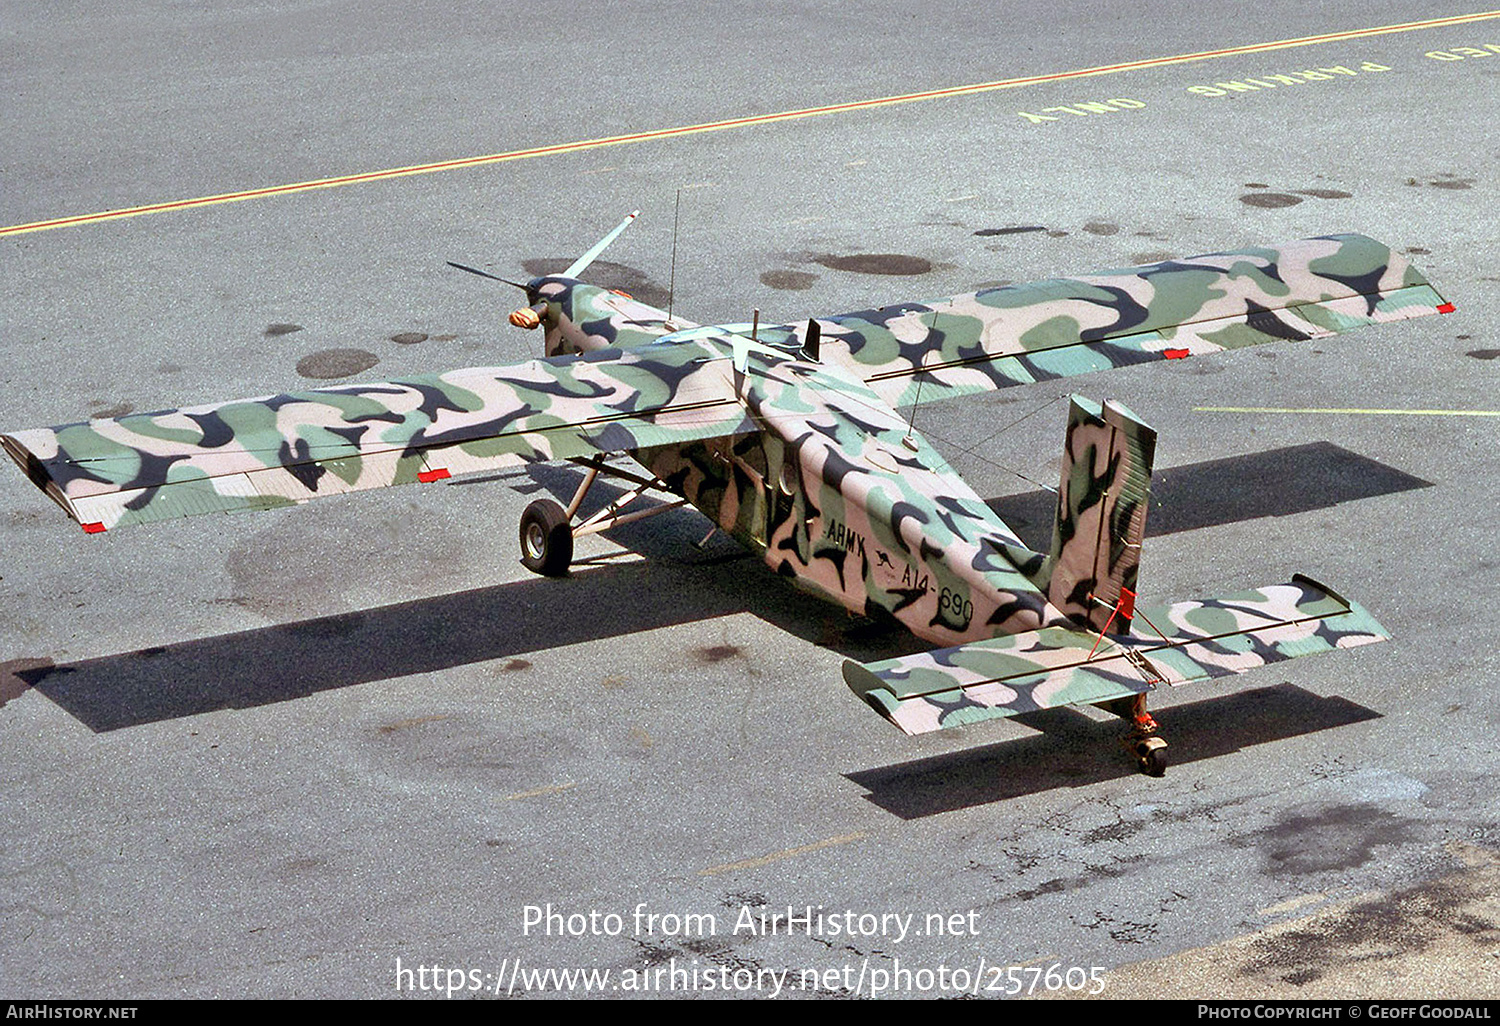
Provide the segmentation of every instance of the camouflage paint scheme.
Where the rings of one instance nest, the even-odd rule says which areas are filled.
[[[1363,609],[1299,574],[1292,582],[1210,600],[1183,602],[1137,613],[1138,628],[1128,633],[1099,636],[1064,628],[1049,628],[871,664],[845,663],[844,675],[850,687],[906,733],[914,734],[1069,704],[1098,703],[1147,692],[1162,684],[1174,685],[1237,673],[1280,660],[1387,640],[1390,635]]]
[[[0,443],[40,488],[89,531],[200,513],[272,508],[348,491],[419,481],[525,462],[626,452],[784,576],[855,613],[895,620],[939,650],[889,663],[845,666],[849,686],[905,730],[926,730],[1068,702],[1098,702],[1310,652],[1385,638],[1368,614],[1306,580],[1214,601],[1179,604],[1151,616],[1168,634],[1134,624],[1131,617],[1154,434],[1124,407],[1074,402],[1055,541],[1049,554],[1030,551],[895,408],[1043,379],[1276,341],[1305,341],[1365,325],[1451,310],[1414,266],[1363,235],[1339,235],[861,311],[798,325],[697,327],[621,295],[561,275],[534,279],[525,288],[545,333],[546,358],[511,367],[473,369],[10,433]]]
[[[1100,632],[1112,630],[1122,633],[1129,630],[1147,513],[1156,433],[1124,406],[1108,399],[1101,407],[1079,396],[1072,396],[1052,543],[1041,577],[1048,582],[1048,600],[1076,621]]]

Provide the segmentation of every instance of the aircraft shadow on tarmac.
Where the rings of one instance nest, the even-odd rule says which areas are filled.
[[[1098,722],[1077,711],[1061,707],[1014,718],[1042,734],[894,765],[844,775],[868,791],[868,801],[906,820],[1063,788],[1087,786],[1107,780],[1135,775],[1134,760],[1114,741],[1125,732],[1121,720]],[[1382,714],[1340,697],[1322,697],[1287,683],[1152,710],[1169,742],[1173,767],[1219,757],[1252,746],[1379,718]]]
[[[1153,475],[1146,534],[1151,537],[1273,516],[1282,516],[1330,507],[1343,502],[1428,487],[1432,483],[1325,441],[1160,470]],[[1049,545],[1057,500],[1055,492],[1039,490],[989,500],[989,504],[1030,546]]]
[[[748,611],[796,637],[861,661],[886,658],[928,647],[902,630],[852,621],[836,608],[793,589],[721,535],[700,552],[683,542],[700,538],[707,522],[690,510],[674,510],[647,521],[622,525],[607,534],[611,540],[646,557],[645,561],[585,560],[567,580],[537,578],[64,664],[40,657],[18,659],[0,667],[0,684],[9,699],[18,688],[33,687],[93,730],[101,732],[229,708],[258,707],[357,684],[462,666]],[[1148,532],[1158,534],[1331,506],[1340,502],[1429,486],[1426,482],[1326,442],[1164,470],[1155,480]],[[582,474],[572,466],[540,466],[502,477],[522,491],[549,491],[567,501]],[[1041,492],[990,501],[1003,517],[1050,529],[1054,496]],[[601,505],[620,493],[600,480],[589,497]],[[1015,765],[1041,758],[1052,742],[1043,738],[1034,749],[1015,741],[1028,756]],[[897,808],[909,807],[913,799],[897,797]]]

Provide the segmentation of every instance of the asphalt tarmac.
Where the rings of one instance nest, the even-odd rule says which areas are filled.
[[[533,357],[540,338],[504,324],[513,292],[445,267],[449,259],[515,277],[574,258],[633,208],[644,212],[595,274],[701,322],[779,320],[1345,230],[1367,233],[1408,254],[1457,308],[1454,314],[920,407],[916,424],[1027,539],[1046,538],[1069,391],[1124,400],[1160,432],[1141,601],[1221,594],[1310,574],[1365,604],[1394,640],[1153,697],[1174,758],[1164,779],[1136,775],[1103,714],[1066,710],[909,739],[869,712],[841,683],[839,663],[903,644],[793,591],[683,510],[583,541],[570,579],[536,579],[517,563],[516,519],[535,495],[571,493],[579,472],[562,466],[370,493],[275,513],[195,519],[86,536],[11,466],[0,467],[0,990],[3,998],[649,996],[1349,996],[1500,997],[1499,798],[1500,669],[1499,250],[1500,12],[1379,0],[1244,5],[740,4],[247,4],[219,7],[5,4],[0,59],[6,145],[0,163],[0,431]]]

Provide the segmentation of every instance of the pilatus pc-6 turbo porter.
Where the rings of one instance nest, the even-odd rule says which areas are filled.
[[[270,509],[361,489],[422,482],[534,461],[572,461],[587,471],[567,508],[547,498],[531,503],[519,521],[522,562],[543,575],[567,573],[576,536],[649,514],[628,505],[652,489],[693,505],[783,576],[856,614],[897,621],[934,648],[921,654],[843,667],[848,687],[899,728],[913,734],[1070,704],[1093,704],[1128,721],[1127,746],[1147,774],[1164,772],[1166,749],[1145,697],[1159,686],[1236,673],[1275,661],[1388,638],[1367,611],[1307,577],[1242,593],[1148,609],[1134,604],[1156,434],[1124,405],[1072,398],[1053,538],[1047,552],[1030,550],[897,409],[1027,382],[1265,343],[1321,338],[1360,326],[1452,310],[1417,269],[1385,246],[1360,235],[1339,235],[889,306],[791,324],[698,326],[578,278],[635,213],[561,274],[530,279],[512,324],[544,330],[546,357],[513,366],[477,368],[14,432],[0,441],[26,474],[88,532],[209,512]],[[588,489],[601,473],[624,479],[632,487],[592,517],[577,516]],[[605,461],[624,452],[644,470],[638,474]]]

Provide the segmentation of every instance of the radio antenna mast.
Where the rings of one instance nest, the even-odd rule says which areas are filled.
[[[668,323],[672,318],[673,303],[675,291],[675,268],[677,249],[678,228],[680,213],[681,188],[679,187],[676,192],[671,262],[669,276],[669,288],[667,314]]]

